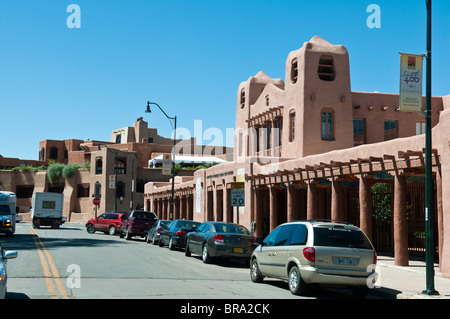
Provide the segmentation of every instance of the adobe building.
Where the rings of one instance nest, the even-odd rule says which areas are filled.
[[[424,184],[425,176],[425,118],[422,114],[399,112],[399,94],[356,92],[351,91],[349,57],[345,46],[331,44],[317,36],[287,55],[285,79],[272,79],[262,71],[239,85],[237,93],[234,158],[232,162],[196,171],[193,176],[177,180],[175,187],[175,218],[186,218],[198,221],[214,220],[239,222],[249,228],[254,227],[255,235],[263,238],[278,225],[287,221],[303,219],[327,219],[350,222],[362,228],[371,239],[378,253],[395,256],[396,265],[408,265],[409,258],[425,256],[425,242]],[[450,95],[432,98],[433,169],[435,202],[434,217],[435,258],[439,261],[442,274],[450,278],[450,153]],[[171,184],[162,182],[150,182],[145,185],[144,204],[146,208],[154,210],[160,218],[168,218],[168,207],[171,195]],[[231,201],[231,188],[241,181],[245,190],[245,207],[233,208]]]
[[[111,141],[81,140],[76,139],[60,140],[44,140],[39,143],[39,161],[30,161],[0,157],[0,189],[14,192],[17,196],[17,205],[19,212],[23,214],[25,220],[30,220],[31,199],[34,192],[55,192],[64,194],[64,213],[68,221],[84,222],[106,211],[128,211],[132,209],[141,209],[144,205],[143,196],[145,184],[150,181],[163,182],[169,182],[172,175],[164,175],[161,167],[149,167],[149,161],[163,154],[171,154],[173,147],[173,140],[159,136],[156,128],[148,128],[148,123],[139,117],[132,126],[111,131]],[[195,138],[181,140],[177,140],[179,154],[200,157],[204,154],[210,154],[214,158],[222,160],[232,160],[233,152],[232,148],[207,145],[197,145]],[[38,169],[47,164],[53,162],[66,164],[77,163],[81,166],[71,178],[60,177],[57,181],[50,181],[46,170]],[[177,178],[194,175],[194,169],[181,169],[177,173]],[[100,198],[100,205],[96,207],[93,203],[93,195]],[[27,165],[35,167],[35,169],[17,169]]]

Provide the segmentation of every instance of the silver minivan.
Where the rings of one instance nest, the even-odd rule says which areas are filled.
[[[321,286],[351,288],[355,296],[363,297],[368,293],[369,285],[375,283],[377,278],[375,267],[377,256],[372,244],[361,229],[352,225],[340,223],[317,221],[295,221],[283,224],[274,229],[254,251],[251,257],[250,274],[252,281],[259,283],[263,281],[264,277],[273,277],[288,280],[290,292],[297,295],[304,294],[308,285],[315,284]]]

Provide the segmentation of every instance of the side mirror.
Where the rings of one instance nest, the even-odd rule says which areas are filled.
[[[6,251],[4,254],[4,259],[12,259],[17,257],[18,256],[18,252],[16,251]]]

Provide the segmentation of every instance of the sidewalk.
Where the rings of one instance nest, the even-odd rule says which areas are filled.
[[[398,299],[450,299],[450,279],[443,278],[442,274],[439,271],[439,266],[434,264],[435,273],[434,278],[434,288],[440,295],[431,296],[422,294],[422,291],[426,289],[426,265],[425,261],[420,261],[410,260],[408,267],[395,266],[394,257],[378,256],[378,268],[381,278],[379,283],[382,288],[376,288],[370,293],[382,294],[389,298]]]

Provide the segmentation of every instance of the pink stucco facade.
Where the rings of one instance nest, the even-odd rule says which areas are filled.
[[[420,195],[424,173],[424,116],[417,113],[405,113],[398,110],[399,94],[371,92],[355,92],[351,90],[349,55],[344,45],[333,45],[319,37],[314,37],[300,48],[287,54],[285,79],[273,79],[261,71],[238,86],[236,104],[235,144],[233,161],[195,172],[193,178],[177,178],[175,183],[174,218],[186,218],[200,221],[213,220],[236,221],[250,228],[252,222],[256,222],[255,236],[263,237],[280,223],[296,219],[324,218],[349,221],[361,227],[381,249],[387,249],[395,255],[397,265],[407,265],[409,256],[420,251],[420,231],[409,232],[411,224],[420,225],[423,215],[421,200],[413,201],[418,191]],[[432,98],[433,152],[433,167],[436,189],[436,250],[443,275],[450,278],[450,183],[450,96]],[[167,218],[172,184],[151,182],[145,185],[144,204],[147,209],[152,209],[162,218]],[[390,228],[383,233],[377,228],[374,185],[382,182],[390,188]],[[245,189],[245,206],[238,210],[230,205],[232,183],[243,181]],[[390,240],[382,245],[381,236]]]

